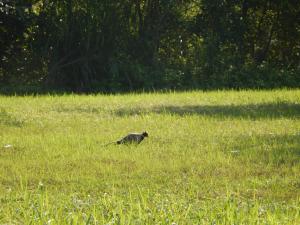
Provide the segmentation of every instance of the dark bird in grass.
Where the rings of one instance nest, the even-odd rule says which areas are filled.
[[[134,143],[138,144],[142,141],[143,141],[145,137],[148,137],[148,133],[146,132],[142,132],[144,133],[131,133],[124,137],[115,143],[120,144],[129,144]]]
[[[144,132],[140,133],[131,133],[119,140],[118,141],[109,143],[104,146],[111,144],[138,144],[140,143],[145,139],[143,138],[148,137],[148,133],[147,132]]]

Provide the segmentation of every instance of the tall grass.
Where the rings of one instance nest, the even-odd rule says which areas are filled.
[[[8,97],[0,96],[0,224],[300,224],[300,90],[275,90],[273,91],[232,91],[164,93],[113,95],[69,95],[57,96],[53,95],[16,97]],[[137,146],[104,145],[116,140],[130,131],[148,131],[150,137]]]

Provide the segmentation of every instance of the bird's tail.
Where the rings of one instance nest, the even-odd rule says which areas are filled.
[[[115,142],[110,142],[106,144],[102,145],[102,147],[105,147],[112,144],[117,144],[117,142],[113,141]]]

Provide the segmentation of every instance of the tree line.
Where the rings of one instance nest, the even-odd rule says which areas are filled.
[[[294,0],[50,0],[0,0],[0,29],[1,33],[0,46],[0,86],[32,86],[61,89],[81,92],[98,91],[125,91],[138,90],[199,88],[203,89],[218,88],[255,88],[300,87],[300,0]]]

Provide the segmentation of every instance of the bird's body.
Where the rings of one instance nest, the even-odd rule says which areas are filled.
[[[147,132],[144,132],[140,133],[131,133],[119,140],[118,141],[109,143],[104,146],[111,144],[139,144],[143,141],[145,137],[148,137],[148,133]]]
[[[134,143],[138,144],[142,141],[143,141],[145,137],[148,137],[148,133],[146,132],[142,132],[144,133],[131,133],[124,137],[115,143],[120,144],[129,144]]]

